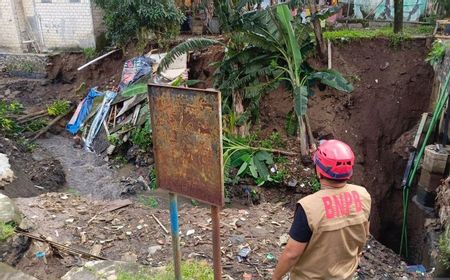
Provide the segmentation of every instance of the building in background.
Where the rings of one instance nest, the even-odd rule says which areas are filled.
[[[44,52],[59,49],[75,49],[92,47],[96,47],[97,39],[101,38],[105,31],[105,28],[102,23],[102,13],[100,9],[95,6],[91,0],[0,0],[0,49],[4,51],[13,52]]]

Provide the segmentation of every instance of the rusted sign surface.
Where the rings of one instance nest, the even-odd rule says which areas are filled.
[[[152,129],[153,145],[157,174],[157,182],[159,187],[215,206],[224,206],[222,145],[221,108],[220,92],[215,91],[172,87],[149,84],[149,98]]]

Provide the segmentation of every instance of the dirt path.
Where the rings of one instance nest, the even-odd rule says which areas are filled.
[[[60,136],[53,136],[49,138],[39,140],[38,143],[46,150],[47,156],[58,159],[61,163],[66,175],[67,187],[85,196],[100,199],[117,199],[125,190],[124,185],[120,180],[120,176],[118,172],[109,168],[107,162],[100,158],[94,153],[87,152],[83,149],[79,149],[73,148],[71,139]]]
[[[60,193],[48,193],[38,197],[17,199],[17,205],[26,217],[34,235],[45,237],[88,252],[95,247],[100,248],[97,254],[109,259],[136,262],[154,267],[164,265],[171,261],[171,243],[170,234],[166,234],[152,217],[153,214],[170,230],[169,214],[165,207],[153,208],[136,203],[111,211],[113,205],[119,205],[122,201],[101,201]],[[293,214],[292,210],[285,208],[280,204],[264,203],[247,209],[224,208],[221,212],[221,234],[222,262],[225,274],[235,279],[242,279],[243,273],[251,273],[255,279],[269,279],[276,264],[276,259],[282,251],[281,241],[287,234]],[[185,204],[180,207],[180,217],[181,247],[183,259],[203,259],[212,263],[211,220],[208,207],[195,207]],[[17,268],[40,279],[58,279],[72,267],[87,261],[63,251],[51,250],[46,264],[42,261],[36,261],[34,254],[39,250],[46,251],[47,246],[33,242],[25,256],[17,263]],[[362,270],[369,279],[397,279],[402,276],[403,266],[398,255],[372,239],[362,262]],[[237,258],[240,249],[245,247],[252,249],[247,259],[239,262]],[[384,278],[388,275],[393,278]]]

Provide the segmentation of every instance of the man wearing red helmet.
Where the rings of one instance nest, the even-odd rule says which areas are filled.
[[[319,279],[352,279],[358,265],[359,257],[367,240],[369,233],[369,220],[371,201],[371,197],[364,187],[346,183],[352,177],[355,158],[351,148],[346,144],[337,140],[329,140],[323,142],[314,154],[315,169],[321,184],[321,190],[299,200],[293,223],[290,230],[290,238],[279,260],[271,280],[280,280],[290,271],[290,280]]]

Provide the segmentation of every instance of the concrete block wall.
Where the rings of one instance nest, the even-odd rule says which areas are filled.
[[[13,4],[15,3],[10,2],[15,0],[0,0],[0,48],[11,50],[20,50],[21,46],[19,38],[20,34],[19,33],[17,19],[13,10]]]
[[[35,11],[40,20],[40,24],[42,29],[43,42],[46,48],[50,49],[71,48],[78,48],[95,47],[95,43],[94,30],[90,0],[35,0]]]
[[[101,35],[101,34],[106,32],[106,27],[103,22],[103,16],[104,14],[102,9],[98,7],[93,3],[92,4],[92,14],[94,29],[94,35],[97,36]]]

